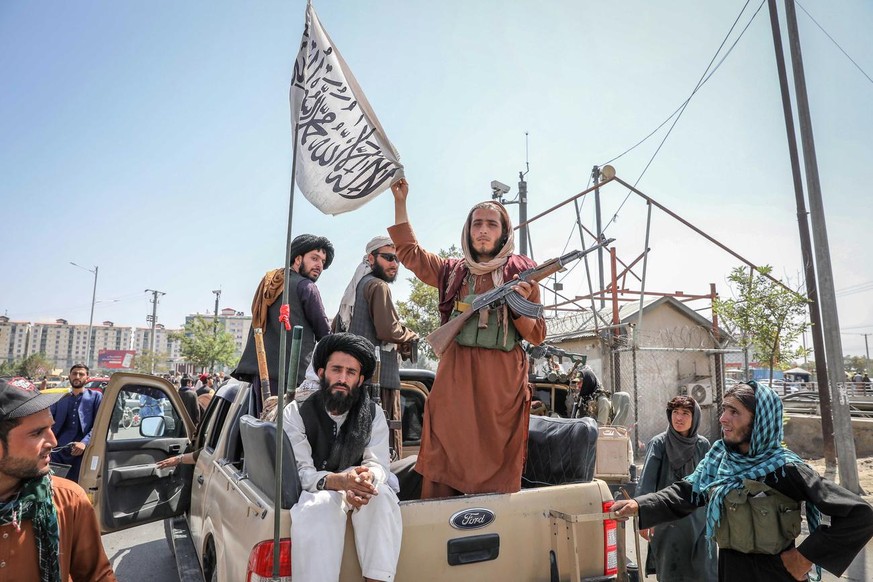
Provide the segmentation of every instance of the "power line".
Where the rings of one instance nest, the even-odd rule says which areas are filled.
[[[852,286],[842,289],[836,291],[835,294],[837,297],[845,296],[868,291],[873,290],[873,281],[863,283]]]
[[[720,67],[736,46],[760,11],[764,4],[763,0],[748,22],[719,62],[713,68],[713,64],[748,6],[750,0],[747,0],[731,27],[709,63],[691,94],[678,109],[678,115],[675,111],[659,128],[663,126],[669,119],[675,117],[674,121],[634,184],[635,188],[651,165],[670,135],[693,97]],[[604,233],[615,220],[632,193],[628,193],[613,216],[603,229]],[[624,153],[614,159],[621,157]]]
[[[873,84],[873,80],[858,64],[816,20],[805,8],[799,1],[795,2],[812,21],[833,43],[865,77]]]

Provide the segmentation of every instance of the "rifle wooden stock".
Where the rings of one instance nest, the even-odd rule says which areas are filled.
[[[437,356],[441,357],[454,339],[460,332],[465,324],[477,311],[471,308],[460,314],[435,330],[424,338],[430,344],[432,349]]]
[[[260,386],[262,401],[262,406],[271,395],[269,374],[263,337],[263,332],[262,328],[255,328],[253,331],[260,382]]]

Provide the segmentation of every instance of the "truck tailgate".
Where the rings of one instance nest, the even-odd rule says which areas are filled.
[[[603,501],[612,500],[607,485],[599,480],[588,483],[573,484],[525,490],[512,494],[475,495],[441,500],[403,502],[401,506],[404,530],[396,580],[400,582],[433,580],[442,582],[480,580],[551,581],[551,557],[553,546],[558,548],[556,557],[560,580],[570,580],[571,560],[567,536],[562,527],[554,535],[550,515],[552,510],[574,515],[603,513]],[[602,579],[605,559],[603,521],[584,521],[573,525],[579,543],[579,561],[582,579]],[[360,570],[357,566],[353,540],[347,530],[347,543],[343,566],[343,580],[360,579]]]

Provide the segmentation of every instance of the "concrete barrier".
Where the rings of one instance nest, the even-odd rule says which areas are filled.
[[[823,442],[821,424],[821,420],[819,416],[789,414],[787,422],[784,426],[784,436],[787,447],[804,458],[814,459],[823,457]],[[851,420],[857,458],[873,456],[873,419],[856,419]]]

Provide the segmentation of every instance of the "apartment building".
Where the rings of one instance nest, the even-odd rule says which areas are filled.
[[[30,322],[19,322],[11,321],[9,317],[5,316],[0,316],[0,363],[10,361],[19,360],[25,358],[28,354],[28,338]]]

